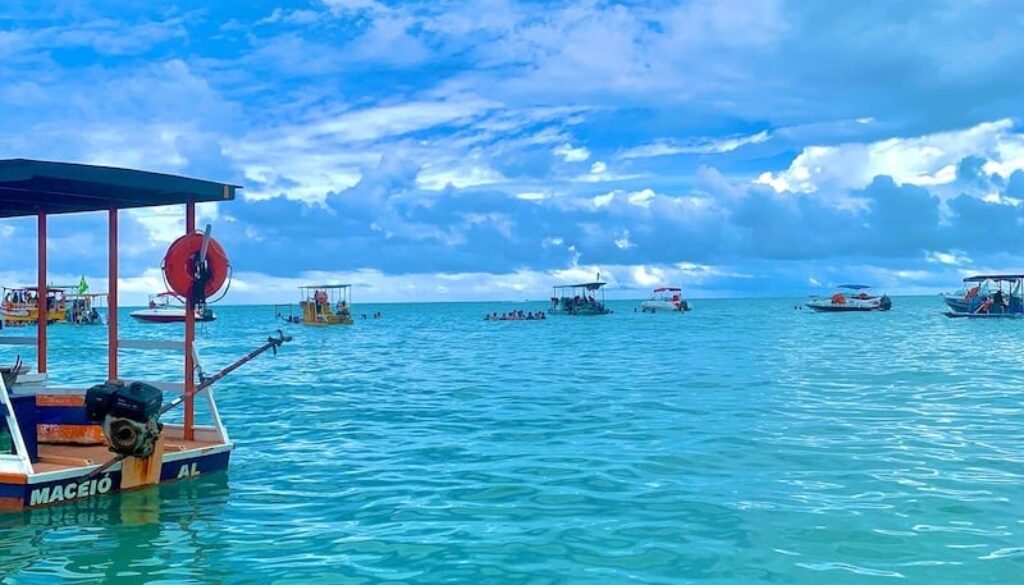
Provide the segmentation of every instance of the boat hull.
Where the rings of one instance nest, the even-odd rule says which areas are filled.
[[[591,308],[586,308],[584,309],[576,309],[572,311],[569,311],[561,309],[549,309],[548,314],[553,315],[576,316],[593,316],[606,315],[612,312],[606,308],[599,309]]]
[[[871,307],[867,306],[824,306],[811,303],[807,303],[806,306],[817,312],[832,312],[836,313],[857,312],[869,312],[884,311],[889,310],[878,306]]]
[[[22,476],[0,474],[0,511],[14,511],[67,503],[123,491],[121,463],[95,478],[87,478],[93,467],[83,467],[53,472]],[[227,469],[234,444],[223,444],[199,450],[164,454],[158,484],[136,487],[127,489],[144,489],[165,483],[199,477]]]
[[[974,313],[958,311],[948,311],[943,313],[946,317],[953,318],[980,319],[1019,319],[1024,318],[1024,313]]]
[[[652,313],[663,312],[671,312],[684,313],[689,311],[690,307],[686,301],[681,301],[677,304],[670,301],[658,301],[648,300],[642,302],[640,306],[642,312],[648,312]]]
[[[142,309],[129,314],[134,319],[141,322],[156,323],[185,323],[185,313],[184,309],[180,310],[154,309]],[[214,314],[211,312],[205,315],[196,315],[196,322],[210,322],[216,319]]]

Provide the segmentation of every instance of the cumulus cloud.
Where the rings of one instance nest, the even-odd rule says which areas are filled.
[[[969,156],[981,162],[978,170],[1007,177],[1013,172],[1024,168],[1024,135],[1017,133],[1013,120],[1003,119],[991,122],[985,122],[966,129],[935,133],[911,138],[896,137],[869,143],[849,143],[830,146],[807,146],[792,162],[787,169],[779,173],[765,172],[758,177],[757,182],[770,186],[779,192],[788,191],[807,193],[828,189],[847,189],[864,187],[880,174],[892,176],[897,182],[919,185],[946,185],[956,181],[958,165]]]
[[[590,156],[590,151],[584,147],[574,147],[569,143],[565,143],[552,150],[553,154],[560,157],[566,162],[579,162],[586,161]]]
[[[148,4],[128,15],[102,6],[52,14],[25,4],[0,37],[0,73],[14,81],[0,89],[6,122],[0,132],[0,153],[148,168],[243,183],[243,199],[205,213],[251,283],[272,285],[325,270],[391,286],[399,274],[437,295],[458,294],[468,274],[492,287],[516,281],[516,291],[538,290],[558,279],[590,278],[600,268],[626,291],[665,281],[699,284],[707,294],[752,291],[766,294],[861,277],[925,287],[976,266],[1012,266],[1022,260],[1006,249],[1024,221],[1024,144],[1015,121],[1024,80],[1007,72],[1024,56],[1024,40],[999,33],[1019,9],[997,16],[960,3],[852,8],[765,0],[735,0],[657,5],[569,1],[540,12],[517,0],[388,3],[372,0],[323,0],[292,9],[235,11],[227,24],[207,11],[188,13]],[[180,225],[180,209],[125,219],[125,274],[144,289],[167,241]],[[53,228],[65,252],[54,257],[54,270],[99,272],[101,243],[79,235],[96,228],[88,217]],[[3,241],[19,242],[31,234],[16,223]],[[30,269],[21,257],[11,259],[11,274]]]

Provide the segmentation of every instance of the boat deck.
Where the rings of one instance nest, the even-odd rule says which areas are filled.
[[[100,464],[116,456],[104,445],[38,444],[39,461],[33,464],[33,471],[38,474],[66,470]],[[197,450],[218,446],[223,443],[217,442],[189,441],[178,439],[168,439],[164,444],[164,453],[170,453]]]

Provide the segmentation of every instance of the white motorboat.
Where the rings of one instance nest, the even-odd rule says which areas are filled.
[[[837,291],[826,297],[811,297],[805,305],[818,312],[856,312],[889,311],[892,306],[892,300],[886,295],[874,295],[869,292],[870,286],[858,284],[845,284],[837,287]]]
[[[680,288],[674,287],[661,287],[653,290],[651,297],[641,303],[640,307],[643,312],[648,312],[652,313],[661,312],[686,312],[692,309],[689,304],[682,296]]]
[[[171,292],[163,292],[149,297],[149,303],[147,308],[134,311],[130,313],[131,317],[140,321],[154,323],[185,323],[186,309],[180,302],[175,294]],[[204,312],[197,309],[195,318],[196,322],[213,322],[216,318],[212,310],[207,308]]]

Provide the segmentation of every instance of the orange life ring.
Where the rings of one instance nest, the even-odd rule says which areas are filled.
[[[842,305],[846,304],[846,300],[845,296],[841,293],[835,293],[831,298],[832,304],[838,305]]]
[[[190,297],[193,291],[195,263],[201,250],[204,237],[203,233],[191,233],[180,237],[169,247],[163,261],[162,269],[170,290],[183,297]],[[204,288],[205,296],[210,297],[217,293],[227,281],[230,264],[224,250],[216,240],[210,238],[206,257],[210,268],[210,275]]]

